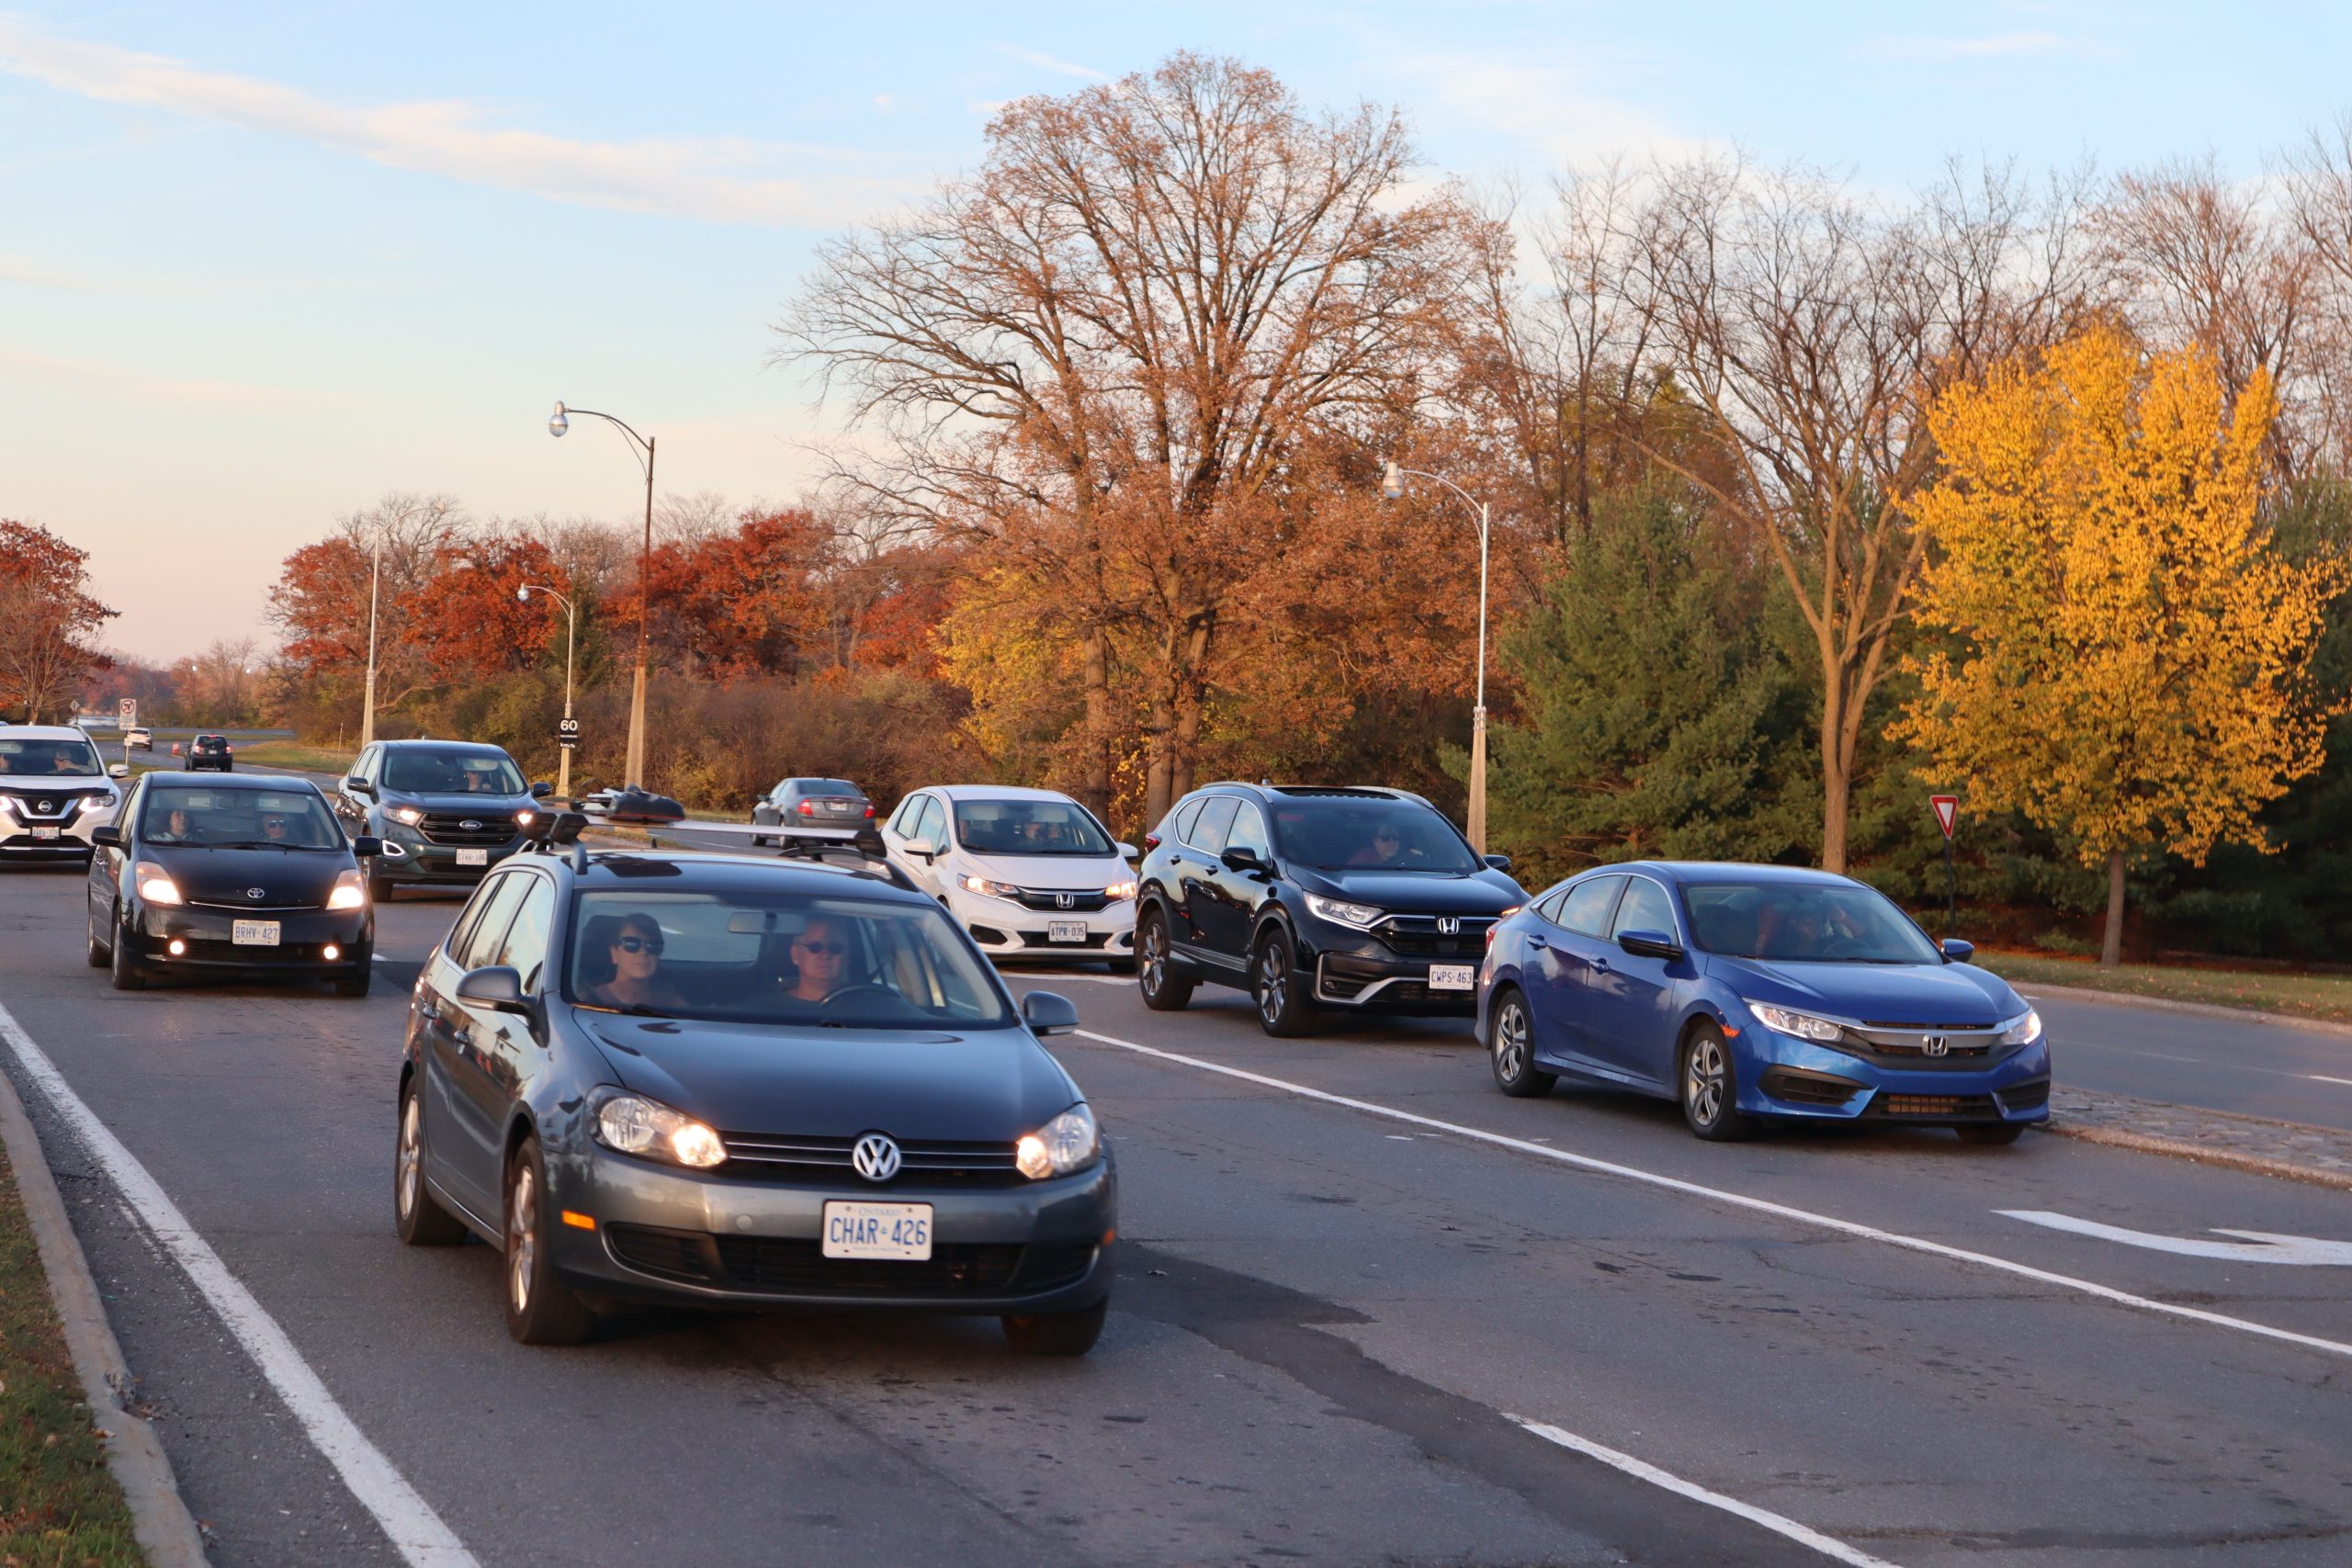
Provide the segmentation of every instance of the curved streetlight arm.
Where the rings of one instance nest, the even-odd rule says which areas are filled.
[[[1476,674],[1471,773],[1466,826],[1468,838],[1479,855],[1486,852],[1487,705],[1485,701],[1490,542],[1490,509],[1457,483],[1439,474],[1422,470],[1408,470],[1390,461],[1384,469],[1383,489],[1384,499],[1402,499],[1404,478],[1418,477],[1444,486],[1472,509],[1480,547]]]
[[[587,415],[603,419],[617,426],[632,443],[632,455],[638,458],[650,481],[652,445],[624,421],[608,413],[564,404],[561,412],[567,416],[574,414]]]
[[[1397,477],[1419,477],[1444,486],[1465,502],[1474,511],[1482,537],[1487,526],[1487,508],[1455,482],[1441,475],[1422,470],[1413,470],[1398,468],[1394,470]]]

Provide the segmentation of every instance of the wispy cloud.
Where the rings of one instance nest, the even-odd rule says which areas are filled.
[[[1111,73],[1088,66],[1069,62],[1041,52],[998,41],[989,46],[995,51],[1035,67],[1056,73],[1088,81],[1105,82],[1113,79]]]
[[[1550,168],[1586,164],[1608,155],[1677,157],[1698,152],[1704,141],[1679,131],[1652,112],[1590,88],[1585,71],[1570,64],[1483,54],[1422,54],[1406,67],[1408,73],[1424,80],[1450,111],[1510,135],[1536,151]]]
[[[1934,62],[2075,55],[2105,52],[2052,31],[2018,31],[1973,37],[1894,36],[1877,38],[1863,45],[1863,52],[1885,59]]]
[[[588,141],[495,124],[482,107],[457,100],[355,106],[334,103],[280,83],[199,69],[176,60],[51,36],[17,17],[0,16],[0,70],[98,101],[153,108],[351,152],[384,165],[587,206],[723,223],[830,225],[862,214],[922,183],[892,176],[865,159],[840,149],[804,147],[732,138]],[[835,168],[815,178],[769,172],[813,163]]]
[[[351,401],[353,394],[312,389],[280,388],[222,378],[156,377],[102,363],[55,356],[33,351],[0,346],[0,371],[22,372],[52,389],[63,383],[144,401],[181,407],[248,412],[282,412]]]

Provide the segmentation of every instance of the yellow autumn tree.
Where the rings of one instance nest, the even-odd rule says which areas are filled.
[[[2126,863],[2158,847],[2199,863],[2223,839],[2268,849],[2256,813],[2323,761],[2324,711],[2309,700],[2307,679],[2325,606],[2346,581],[2339,560],[2298,564],[2280,555],[2260,518],[2262,446],[2277,406],[2267,378],[2258,373],[2232,404],[2211,355],[2199,349],[2149,355],[2125,333],[2104,326],[1940,396],[1929,419],[1945,467],[1917,513],[1934,552],[1918,592],[1917,619],[1948,647],[1907,661],[1922,686],[1889,733],[1915,743],[1979,810],[2018,809],[2109,873],[2103,965],[2120,961]]]

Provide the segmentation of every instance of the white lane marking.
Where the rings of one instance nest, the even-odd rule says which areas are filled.
[[[2306,1075],[2315,1081],[2323,1082],[2348,1087],[2352,1087],[2352,1078],[2336,1077],[2324,1075]]]
[[[1506,1412],[1506,1417],[1538,1438],[1588,1457],[1677,1495],[1729,1512],[1798,1542],[1851,1568],[1898,1568],[1894,1564],[1869,1554],[1792,1519],[1690,1482],[1639,1459],[1548,1424]]]
[[[1114,976],[1100,976],[1052,971],[1020,973],[1000,969],[1001,976],[1009,982],[1075,980],[1089,983],[1133,987],[1136,982],[1131,977]]]
[[[1444,1132],[1640,1183],[1889,1246],[1976,1265],[2134,1309],[2189,1320],[2352,1359],[2352,1344],[2289,1331],[2250,1320],[2133,1294],[2115,1288],[1985,1254],[1596,1158],[1466,1125],[1450,1122],[1081,1029],[1073,1032],[1078,1037],[1380,1117]]]
[[[60,1072],[6,1010],[0,1005],[0,1032],[23,1069],[96,1162],[104,1168],[149,1235],[181,1266],[358,1501],[372,1515],[411,1568],[478,1568],[477,1560],[379,1450],[358,1429],[278,1325],[189,1223],[142,1165],[74,1091]]]
[[[2246,1238],[2237,1242],[2216,1242],[2140,1231],[2043,1211],[1994,1211],[1998,1214],[2044,1227],[2176,1255],[2244,1262],[2299,1266],[2352,1266],[2352,1242],[2211,1226],[2214,1235]]]

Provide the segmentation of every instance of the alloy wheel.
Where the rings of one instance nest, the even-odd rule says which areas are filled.
[[[1163,928],[1156,918],[1147,921],[1141,937],[1139,964],[1141,987],[1147,994],[1157,995],[1164,986],[1166,970],[1166,942]]]
[[[536,1262],[537,1206],[535,1172],[528,1163],[518,1165],[512,1186],[508,1224],[508,1266],[510,1295],[515,1315],[526,1315],[530,1305],[531,1280]]]
[[[1725,1092],[1726,1065],[1720,1043],[1712,1032],[1702,1032],[1693,1041],[1688,1055],[1685,1091],[1693,1122],[1702,1126],[1713,1126],[1723,1114]]]
[[[1515,998],[1505,1001],[1497,1017],[1493,1044],[1498,1077],[1509,1082],[1517,1082],[1528,1066],[1528,1021],[1524,1011]]]
[[[1288,983],[1290,963],[1284,944],[1278,940],[1263,943],[1258,965],[1257,1003],[1261,1019],[1270,1031],[1281,1023]]]
[[[421,1114],[416,1093],[411,1092],[403,1106],[397,1155],[397,1177],[396,1196],[401,1216],[405,1221],[415,1213],[421,1178],[422,1158],[421,1137]]]

